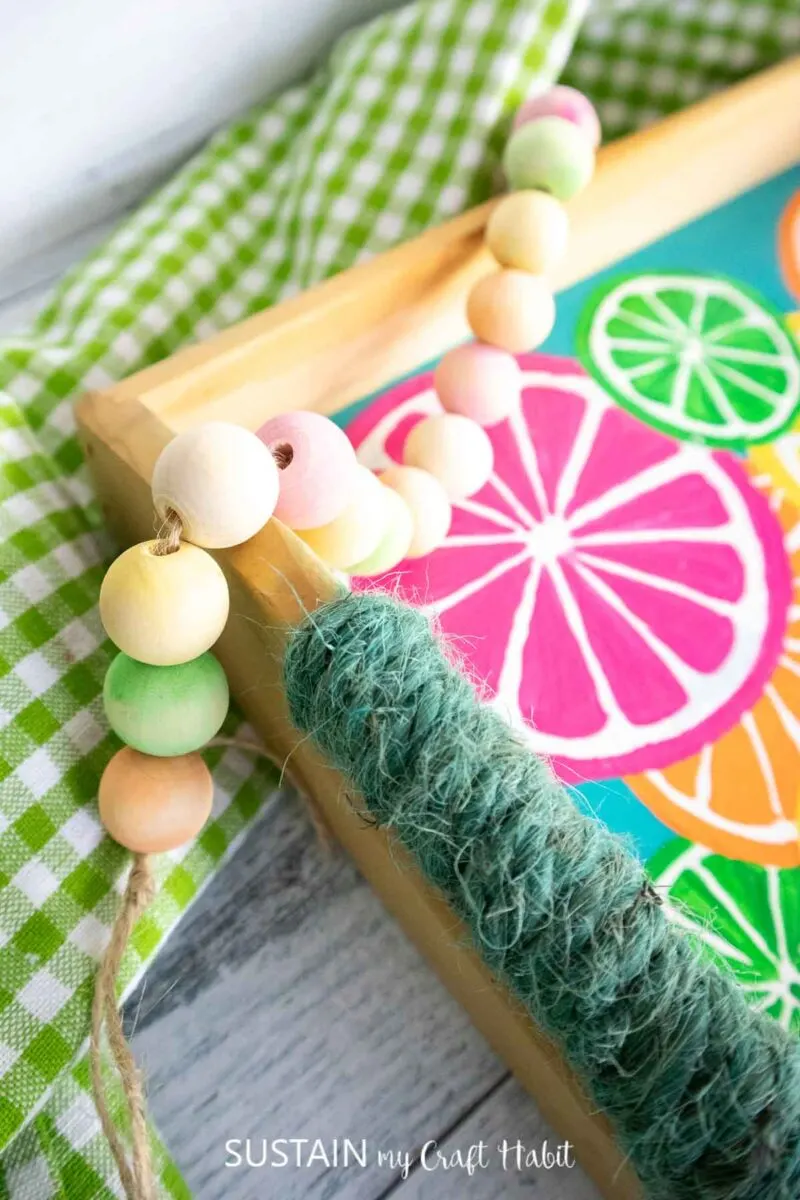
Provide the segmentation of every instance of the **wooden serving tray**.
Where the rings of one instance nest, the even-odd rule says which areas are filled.
[[[492,205],[484,205],[390,252],[135,375],[107,391],[83,396],[76,412],[86,456],[109,523],[123,545],[154,536],[149,480],[158,453],[177,431],[210,419],[226,419],[256,430],[270,415],[301,406],[330,414],[385,385],[468,336],[464,313],[468,286],[493,266],[483,246],[483,229]],[[641,1191],[604,1118],[598,1114],[558,1052],[466,946],[466,933],[442,899],[424,882],[401,848],[383,832],[363,825],[344,798],[343,781],[290,726],[282,689],[282,658],[288,631],[309,611],[334,595],[338,586],[331,574],[292,533],[273,520],[247,544],[216,554],[231,587],[231,617],[216,650],[240,705],[276,756],[289,760],[295,776],[317,801],[331,827],[385,903],[561,1135],[573,1143],[580,1162],[607,1198],[633,1200]],[[786,169],[800,156],[800,61],[794,60],[602,150],[595,181],[569,208],[572,226],[570,252],[553,282],[557,290],[566,288]]]

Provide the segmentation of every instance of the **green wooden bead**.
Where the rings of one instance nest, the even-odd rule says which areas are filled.
[[[106,673],[103,694],[105,712],[112,729],[126,744],[146,754],[163,757],[183,755],[199,749],[217,733],[225,718],[229,702],[229,691],[225,673],[215,657],[207,652],[189,661],[178,665],[156,666],[140,662],[121,652],[116,656]]]
[[[595,156],[590,141],[573,122],[557,116],[547,116],[527,123],[516,130],[507,143],[503,158],[503,166],[511,188],[515,190],[533,189],[548,192],[561,201],[567,201],[587,185],[593,175]]]

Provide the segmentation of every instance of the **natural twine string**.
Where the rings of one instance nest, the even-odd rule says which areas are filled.
[[[142,1073],[137,1067],[125,1035],[117,1004],[117,981],[121,964],[133,927],[155,896],[155,881],[149,856],[136,853],[122,901],[96,979],[91,1018],[90,1049],[91,1077],[95,1103],[103,1130],[115,1160],[127,1200],[156,1200],[158,1194],[146,1118],[146,1107]],[[297,784],[296,779],[283,762],[258,743],[230,737],[216,737],[207,744],[207,748],[229,747],[258,755],[277,767],[306,805],[319,842],[326,848],[331,847],[332,835],[319,809]],[[130,1121],[132,1155],[130,1160],[109,1109],[105,1078],[102,1068],[102,1048],[104,1027],[119,1077]]]
[[[93,1094],[101,1125],[115,1160],[127,1200],[156,1200],[158,1192],[147,1123],[143,1078],[127,1042],[117,1003],[117,984],[120,967],[133,927],[155,896],[155,880],[149,858],[146,854],[135,854],[123,899],[97,974],[91,1014],[90,1061]],[[286,779],[305,803],[320,843],[327,848],[331,843],[331,833],[318,807],[307,794],[285,760],[280,759],[258,743],[233,737],[219,736],[209,742],[206,748],[223,747],[236,748],[263,758],[278,768],[282,781]],[[110,1113],[102,1062],[104,1028],[119,1076],[130,1123],[131,1159]],[[177,552],[181,544],[182,522],[175,510],[167,509],[152,548],[154,555],[161,556]]]
[[[120,964],[134,924],[150,903],[155,893],[155,883],[148,857],[138,853],[134,858],[123,901],[97,975],[91,1015],[90,1058],[92,1084],[96,1106],[103,1130],[111,1148],[127,1200],[156,1200],[157,1193],[148,1131],[142,1078],[126,1040],[117,1004],[116,985]],[[109,1045],[118,1070],[129,1114],[132,1148],[132,1165],[109,1110],[102,1066],[102,1043],[104,1026],[107,1030]]]
[[[101,1124],[116,1163],[127,1200],[157,1200],[157,1187],[148,1132],[143,1080],[126,1039],[117,1003],[117,980],[122,959],[135,923],[154,898],[155,881],[148,856],[137,852],[134,856],[124,896],[96,977],[91,1016],[90,1045],[90,1070],[95,1104]],[[129,1117],[132,1152],[131,1160],[109,1109],[102,1058],[104,1028],[107,1033],[110,1050],[118,1071]],[[174,510],[168,508],[151,551],[159,557],[174,553],[180,548],[182,521]]]

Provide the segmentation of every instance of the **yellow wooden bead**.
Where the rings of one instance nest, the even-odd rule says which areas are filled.
[[[222,632],[228,616],[229,596],[224,574],[211,556],[198,547],[182,542],[174,553],[157,556],[153,551],[156,542],[144,542],[131,547],[111,565],[102,583],[99,600],[101,619],[109,638],[127,655],[142,662],[158,666],[176,665],[195,658],[210,648]]]
[[[452,514],[451,505],[443,485],[429,472],[416,467],[395,465],[382,472],[379,478],[382,483],[398,493],[407,504],[412,514],[414,529],[412,540],[407,552],[409,558],[421,557],[437,549],[444,541],[450,526]]]
[[[540,191],[529,190],[512,193],[499,202],[489,218],[486,230],[486,245],[501,265],[537,274],[548,272],[562,257],[567,247],[569,232],[569,221],[565,208],[552,196]]]
[[[534,349],[544,341],[552,330],[555,320],[555,301],[543,278],[515,269],[505,268],[483,277],[472,289],[467,300],[467,316],[470,327],[478,339],[515,354]]]
[[[133,852],[159,853],[177,848],[196,836],[206,823],[212,809],[213,785],[209,771],[199,754],[193,753],[176,757],[152,757],[126,746],[115,754],[106,767],[99,785],[99,810],[101,821],[112,838]]]
[[[407,556],[414,532],[413,518],[409,507],[399,494],[391,489],[384,487],[385,518],[386,522],[385,531],[377,547],[364,559],[350,567],[349,574],[356,576],[375,576],[391,570]]]
[[[376,549],[386,529],[387,515],[385,496],[386,490],[372,471],[363,466],[359,466],[355,498],[335,519],[327,524],[316,528],[296,531],[298,536],[324,561],[334,568],[345,571],[355,563],[364,559]]]
[[[254,433],[232,423],[213,420],[178,434],[162,451],[154,467],[152,485],[154,507],[163,519],[170,508],[181,517],[185,539],[199,546],[210,548],[230,547],[246,541],[261,529],[273,514],[278,497],[279,472],[270,450]]]
[[[403,451],[404,464],[426,470],[439,481],[451,501],[456,501],[472,495],[481,489],[489,479],[493,466],[493,450],[491,441],[483,428],[470,419],[459,414],[446,413],[425,418],[413,427],[406,440]]]

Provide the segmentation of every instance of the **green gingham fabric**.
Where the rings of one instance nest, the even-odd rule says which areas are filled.
[[[67,276],[29,334],[0,343],[0,984],[0,1163],[0,1200],[107,1197],[120,1193],[87,1093],[85,1046],[93,976],[119,901],[127,856],[100,833],[95,800],[100,772],[117,745],[102,719],[101,682],[113,652],[99,625],[96,594],[112,548],[104,537],[75,441],[71,400],[86,388],[98,388],[424,229],[488,196],[511,113],[525,94],[559,75],[586,10],[585,0],[419,0],[343,38],[325,71],[306,86],[290,91],[223,132],[97,252]],[[595,95],[612,133],[647,120],[800,46],[797,0],[677,0],[670,5],[616,1],[593,7],[568,69],[569,81]],[[234,749],[208,755],[216,777],[214,818],[194,844],[161,860],[158,898],[136,928],[122,973],[127,991],[203,883],[231,850],[273,785],[271,773]],[[164,1194],[180,1195],[182,1185],[168,1159],[161,1157]],[[769,28],[753,41],[754,12]]]
[[[111,1200],[121,1194],[116,1168],[99,1125],[90,1088],[88,1059],[84,1056],[74,1067],[59,1076],[44,1108],[33,1117],[23,1132],[9,1146],[3,1158],[3,1194],[22,1200],[47,1200],[51,1197],[66,1200]],[[153,1139],[154,1163],[162,1197],[172,1200],[190,1200],[190,1191],[155,1133]],[[112,1075],[109,1080],[112,1116],[124,1128],[124,1107],[117,1082]]]
[[[648,124],[750,74],[797,52],[800,47],[800,0],[595,0],[589,11],[562,79],[590,95],[598,110],[607,140]]]

